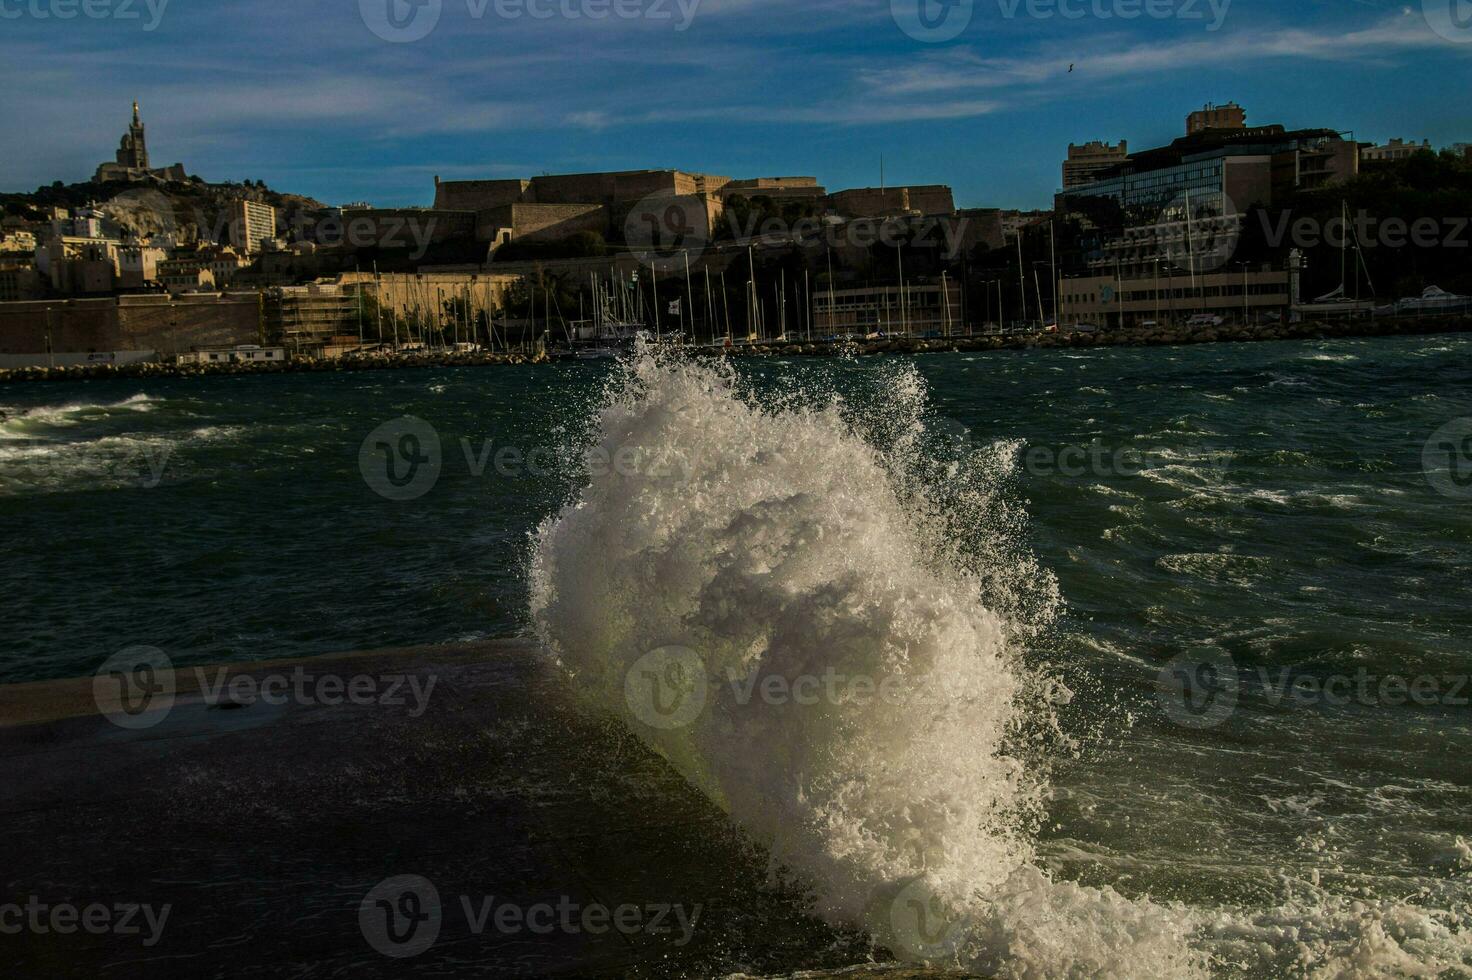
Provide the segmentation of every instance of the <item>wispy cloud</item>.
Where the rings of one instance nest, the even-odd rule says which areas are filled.
[[[1429,49],[1472,52],[1433,33],[1422,17],[1407,11],[1357,31],[1288,28],[1251,30],[1203,37],[1195,35],[1145,42],[1132,41],[1119,35],[1096,38],[1083,44],[1050,42],[1023,57],[987,58],[966,47],[940,52],[916,64],[865,68],[858,75],[873,95],[893,98],[972,90],[1022,89],[1059,82],[1068,77],[1073,84],[1083,85],[1215,67],[1246,66],[1280,59],[1309,59],[1353,63]],[[1060,99],[1073,97],[1073,90],[1057,89],[1054,94]]]
[[[1092,103],[1091,116],[1128,135],[1142,118],[1175,117],[1174,94],[1228,80],[1233,96],[1270,74],[1305,76],[1306,66],[1335,64],[1345,78],[1381,78],[1398,111],[1415,97],[1393,90],[1400,77],[1435,58],[1464,65],[1472,46],[1456,47],[1434,34],[1421,16],[1358,3],[1301,5],[1235,0],[1227,26],[1213,34],[1178,23],[1009,19],[989,0],[978,0],[975,24],[953,44],[923,45],[902,34],[886,0],[702,0],[688,32],[657,23],[474,18],[464,0],[446,0],[438,29],[421,43],[389,45],[373,35],[358,16],[356,0],[321,0],[310,5],[173,5],[157,33],[9,21],[0,42],[0,85],[21,96],[0,102],[0,128],[33,133],[35,118],[48,120],[41,138],[12,141],[0,157],[0,187],[24,187],[57,178],[80,180],[113,151],[132,97],[142,99],[154,155],[213,178],[285,175],[341,196],[330,175],[367,192],[399,182],[405,196],[424,197],[426,174],[501,173],[704,160],[787,170],[818,155],[870,157],[873,142],[903,131],[893,155],[915,154],[918,168],[929,170],[934,148],[945,147],[950,160],[972,159],[977,137],[1042,140],[1045,128],[1065,133],[1077,125],[1074,107]],[[1256,110],[1278,114],[1294,94],[1286,87],[1281,98]],[[1439,95],[1442,117],[1456,114]],[[513,170],[507,160],[535,162]]]

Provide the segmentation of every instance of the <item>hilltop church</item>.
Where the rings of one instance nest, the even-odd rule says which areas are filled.
[[[132,121],[127,131],[122,137],[116,155],[115,162],[100,164],[93,180],[98,183],[113,181],[140,181],[152,178],[165,181],[183,181],[189,179],[181,162],[165,168],[150,169],[146,144],[145,128],[140,118],[139,103],[134,100]]]

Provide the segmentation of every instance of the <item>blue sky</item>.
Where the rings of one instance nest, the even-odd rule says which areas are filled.
[[[135,97],[142,103],[154,165],[179,161],[208,180],[257,179],[334,204],[363,199],[383,206],[431,203],[433,180],[647,167],[677,167],[735,176],[809,174],[833,189],[878,183],[881,152],[889,184],[949,182],[963,206],[1048,207],[1068,142],[1126,138],[1139,149],[1183,134],[1185,114],[1207,101],[1237,100],[1252,122],[1351,129],[1360,140],[1430,139],[1437,145],[1472,139],[1472,0],[1418,0],[1409,6],[1371,0],[947,0],[953,7],[928,6],[929,21],[954,38],[918,41],[899,26],[919,24],[912,0],[306,0],[206,3],[201,0],[84,0],[10,0],[0,0],[0,133],[0,190],[28,190],[55,179],[81,181],[113,153]],[[434,26],[419,40],[386,42],[388,3],[409,34]],[[1154,16],[1122,17],[1149,4]]]

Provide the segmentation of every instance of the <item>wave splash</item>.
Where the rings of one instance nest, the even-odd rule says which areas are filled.
[[[1044,779],[1024,748],[1048,686],[1020,657],[1021,642],[1046,626],[1058,607],[1056,584],[1015,542],[1020,516],[998,493],[1015,446],[945,452],[946,432],[927,425],[926,388],[914,369],[893,369],[867,397],[842,397],[820,384],[761,398],[727,368],[679,361],[641,347],[613,378],[590,433],[591,458],[613,463],[591,470],[581,491],[536,533],[530,572],[532,617],[541,638],[589,701],[616,715],[771,852],[773,870],[805,885],[815,913],[831,923],[863,928],[903,959],[960,964],[1004,976],[1184,977],[1200,973],[1203,960],[1188,945],[1189,918],[1170,908],[1050,878],[1039,866],[1028,830],[1039,811]]]
[[[23,438],[38,429],[76,425],[85,421],[106,418],[109,414],[152,411],[157,401],[145,393],[138,393],[114,403],[70,402],[59,405],[47,405],[30,407],[0,406],[0,439]]]

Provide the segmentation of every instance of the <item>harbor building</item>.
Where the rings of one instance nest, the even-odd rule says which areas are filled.
[[[1066,325],[1084,323],[1106,328],[1175,324],[1189,321],[1194,317],[1213,316],[1242,323],[1258,322],[1269,317],[1286,316],[1291,302],[1290,275],[1287,271],[1268,269],[1231,269],[1193,275],[1162,269],[1159,275],[1125,277],[1121,275],[1106,274],[1062,279],[1059,284],[1060,323]]]
[[[176,355],[176,364],[204,364],[237,363],[255,364],[264,363],[283,363],[286,359],[286,348],[279,346],[264,347],[257,345],[237,345],[233,346],[198,346],[189,351]]]
[[[841,289],[814,288],[812,299],[812,326],[815,336],[863,337],[875,334],[922,336],[946,336],[963,331],[962,292],[959,283],[943,280],[935,282],[912,282]]]
[[[296,356],[309,354],[344,337],[355,343],[359,332],[359,312],[361,308],[357,287],[346,287],[339,283],[313,283],[308,285],[273,287],[263,291],[261,301],[262,331],[268,342],[285,346]]]
[[[494,315],[503,307],[508,293],[523,278],[518,274],[470,272],[383,273],[376,275],[371,272],[348,272],[338,277],[337,283],[355,295],[361,285],[366,295],[375,297],[385,316],[390,314],[405,323],[426,322],[436,318],[447,302],[460,302],[473,320]],[[365,334],[378,338],[379,321],[365,324]],[[599,260],[600,268],[606,265],[605,260]],[[352,330],[356,335],[356,318]]]
[[[1128,162],[1100,174],[1095,182],[1060,192],[1055,202],[1058,213],[1078,215],[1098,230],[1100,244],[1089,263],[1103,274],[1121,270],[1125,276],[1153,275],[1162,263],[1187,272],[1220,268],[1232,255],[1245,213],[1254,206],[1268,207],[1292,191],[1318,189],[1350,178],[1359,173],[1358,145],[1330,129],[1287,130],[1281,124],[1239,129],[1203,129],[1163,147],[1132,154]]]

